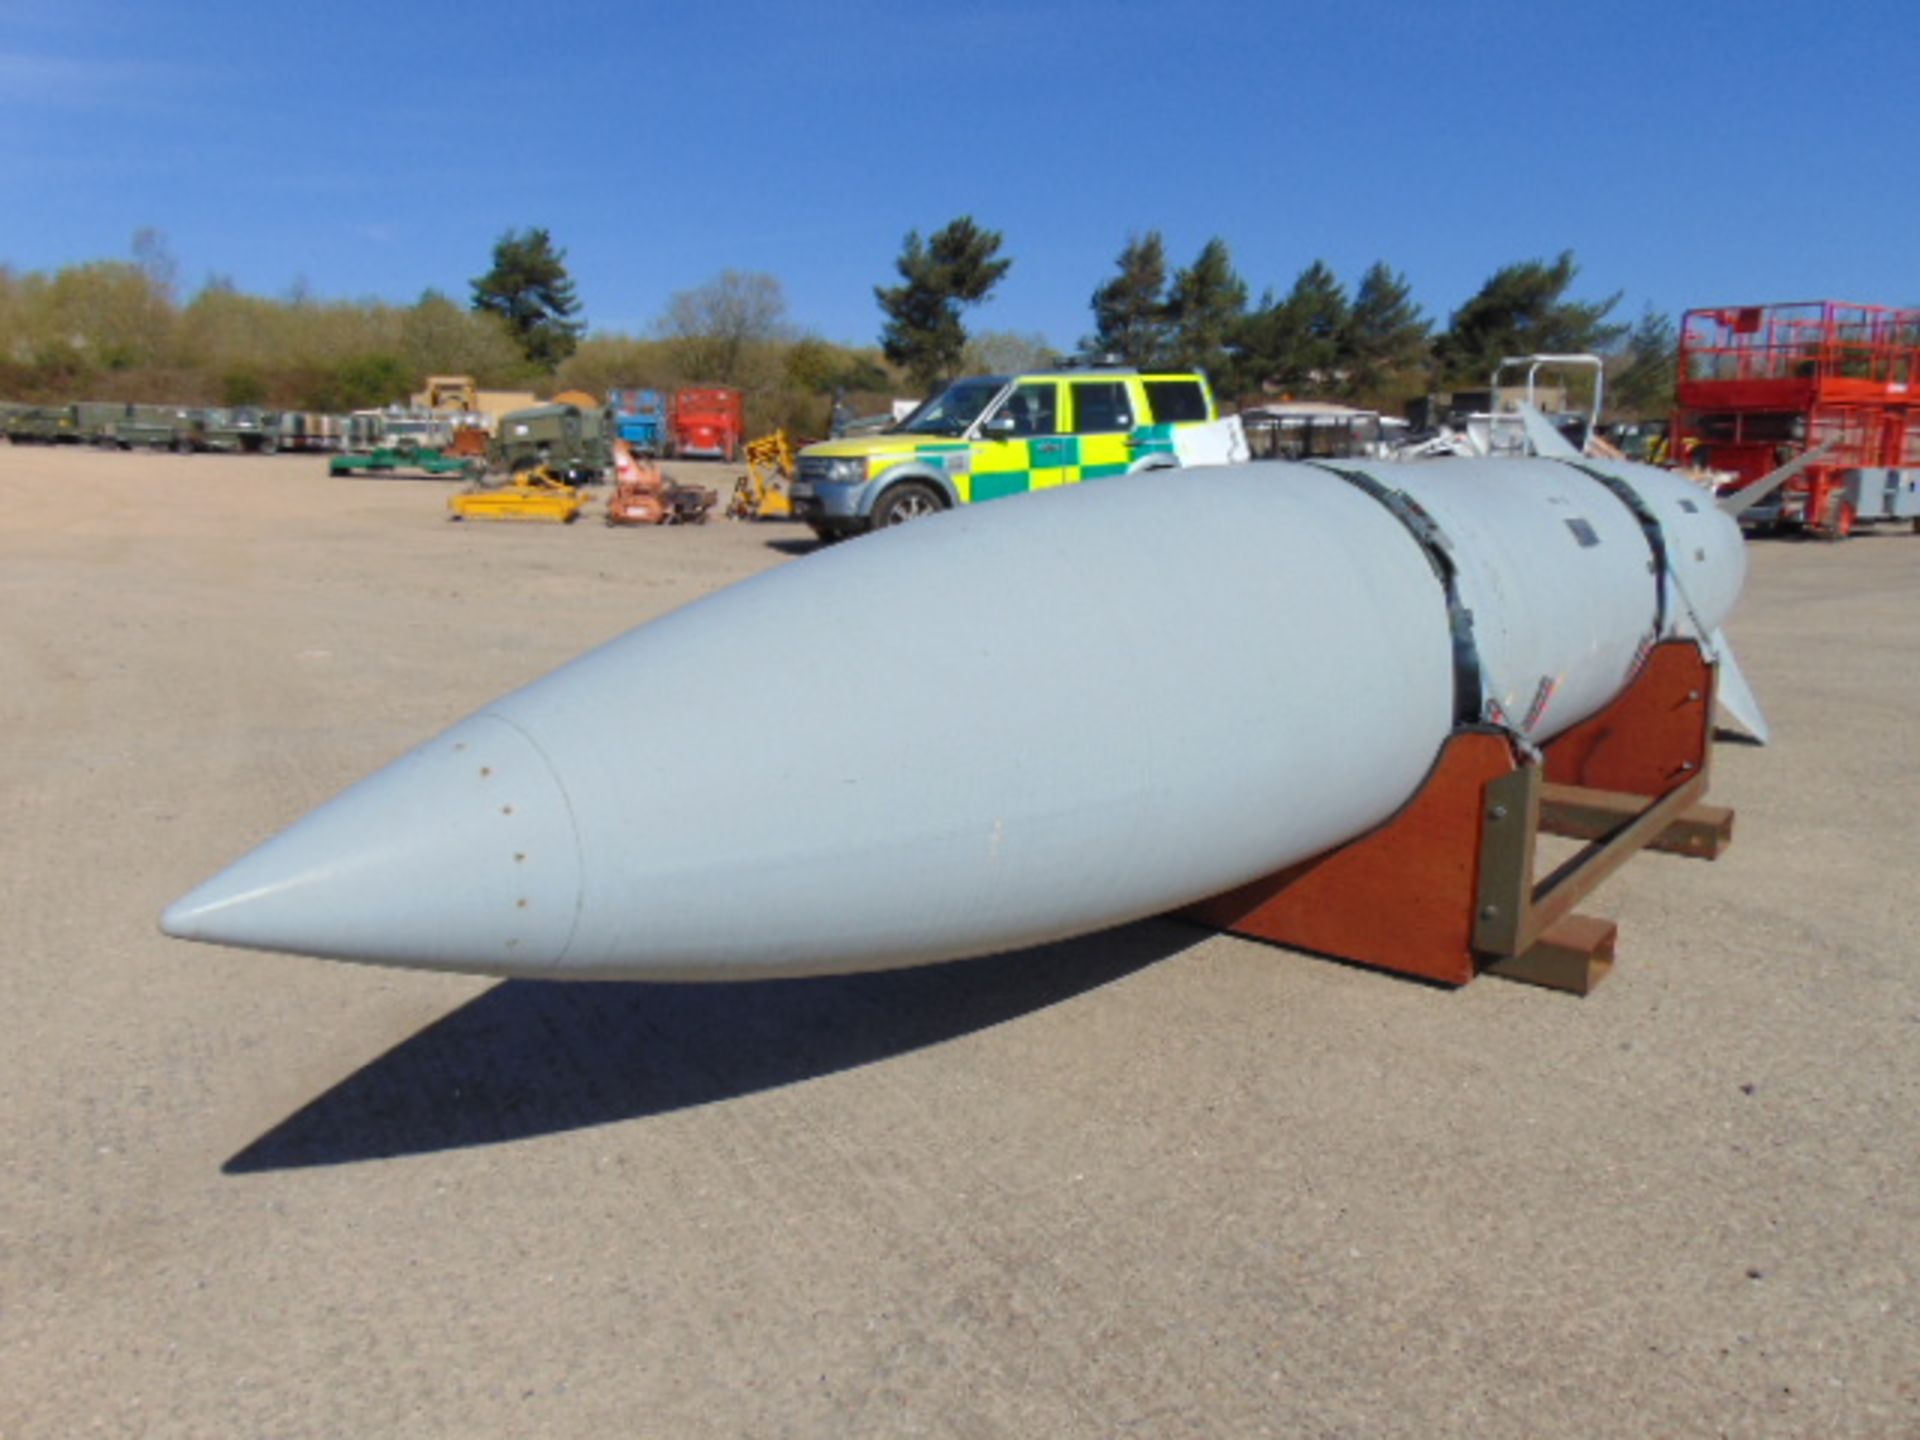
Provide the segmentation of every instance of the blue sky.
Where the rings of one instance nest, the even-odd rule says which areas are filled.
[[[831,339],[871,344],[880,326],[871,287],[889,281],[903,235],[967,213],[1002,233],[1014,269],[971,327],[1036,332],[1068,347],[1090,328],[1087,301],[1132,231],[1160,228],[1177,264],[1219,234],[1254,291],[1285,288],[1317,256],[1351,285],[1376,257],[1400,269],[1438,322],[1505,262],[1577,251],[1584,297],[1625,291],[1622,309],[1827,297],[1918,304],[1915,134],[1920,8],[1909,4],[1259,4],[1057,0],[922,4],[525,4],[118,4],[100,0],[0,0],[0,126],[9,184],[0,222],[0,262],[24,270],[127,255],[137,227],[164,231],[188,291],[216,272],[255,292],[410,301],[431,286],[463,299],[504,229],[542,224],[565,250],[594,328],[644,332],[672,295],[732,267],[780,277],[795,324]]]

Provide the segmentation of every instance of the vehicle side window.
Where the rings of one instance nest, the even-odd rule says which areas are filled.
[[[1154,422],[1162,424],[1204,422],[1208,419],[1206,401],[1201,385],[1197,380],[1145,381],[1145,387]]]
[[[1006,402],[1005,412],[1015,421],[1015,434],[1021,436],[1049,435],[1059,433],[1057,406],[1057,385],[1052,382],[1020,384]]]
[[[1086,381],[1073,383],[1073,431],[1077,434],[1091,434],[1131,431],[1134,424],[1124,382],[1104,382]]]

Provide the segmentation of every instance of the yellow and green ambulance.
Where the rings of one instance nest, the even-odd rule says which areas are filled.
[[[792,494],[795,512],[825,539],[900,523],[947,508],[1090,480],[1179,465],[1174,442],[1177,430],[1216,421],[1215,403],[1204,376],[1194,372],[1158,373],[1102,369],[959,378],[888,431],[818,443],[801,450]]]

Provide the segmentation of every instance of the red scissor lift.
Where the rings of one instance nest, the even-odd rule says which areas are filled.
[[[1920,310],[1821,301],[1689,310],[1682,318],[1672,453],[1698,466],[1736,473],[1726,492],[1743,488],[1805,451],[1837,438],[1834,448],[1745,517],[1749,523],[1797,524],[1836,540],[1850,534],[1860,513],[1856,491],[1866,471],[1886,471],[1892,484],[1903,467],[1920,466],[1920,406],[1914,405],[1911,387],[1920,381]],[[1896,514],[1874,507],[1865,514]]]

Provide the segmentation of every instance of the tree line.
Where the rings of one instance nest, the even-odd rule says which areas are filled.
[[[1676,334],[1670,319],[1649,309],[1631,327],[1612,318],[1621,296],[1579,302],[1567,293],[1580,272],[1573,252],[1504,265],[1438,329],[1413,299],[1404,274],[1377,260],[1350,292],[1324,260],[1310,262],[1284,295],[1268,288],[1255,303],[1222,238],[1210,238],[1188,266],[1171,268],[1160,231],[1130,235],[1109,278],[1090,295],[1093,329],[1077,346],[1078,361],[1205,371],[1223,396],[1248,400],[1277,395],[1342,401],[1393,410],[1412,397],[1458,388],[1481,388],[1503,356],[1537,353],[1597,352],[1607,356],[1614,411],[1658,415],[1671,407]],[[1003,237],[964,215],[926,239],[910,232],[896,265],[902,283],[875,289],[884,315],[883,352],[925,388],[958,372],[967,342],[961,309],[982,303],[1013,262],[1000,254]]]
[[[214,276],[183,297],[176,264],[157,231],[138,232],[129,258],[90,261],[43,273],[0,266],[0,400],[33,404],[89,400],[264,407],[339,413],[402,402],[432,374],[471,374],[481,387],[551,394],[574,388],[602,396],[611,385],[732,384],[748,392],[749,426],[820,433],[834,392],[890,395],[897,380],[876,349],[841,346],[805,334],[789,322],[783,290],[775,277],[727,271],[708,284],[672,297],[647,336],[587,332],[564,256],[545,229],[510,231],[493,247],[491,267],[470,281],[463,299],[431,289],[413,303],[317,300],[299,283],[277,297],[243,293],[226,277]]]
[[[417,389],[427,374],[471,374],[483,387],[604,394],[611,385],[731,384],[747,392],[750,427],[820,434],[833,396],[870,410],[895,393],[925,393],[955,374],[1030,369],[1065,359],[1040,334],[967,330],[963,314],[986,300],[1012,267],[1000,234],[964,215],[926,236],[910,232],[895,263],[899,283],[874,287],[883,322],[877,348],[833,344],[795,326],[776,276],[731,270],[669,298],[648,334],[588,333],[564,254],[544,228],[509,231],[493,246],[491,267],[470,281],[465,303],[432,289],[413,303],[315,300],[300,284],[278,297],[249,295],[217,276],[183,300],[174,261],[156,231],[136,234],[130,259],[86,262],[45,274],[0,267],[0,399],[33,402],[91,399],[238,405],[339,412],[388,404]],[[1459,385],[1480,387],[1502,354],[1591,350],[1607,352],[1616,409],[1661,414],[1672,400],[1673,325],[1650,310],[1631,328],[1612,319],[1619,297],[1584,303],[1567,296],[1579,269],[1572,253],[1503,266],[1439,328],[1412,299],[1405,277],[1381,260],[1350,291],[1326,263],[1314,260],[1284,294],[1269,289],[1253,301],[1223,239],[1210,239],[1187,266],[1171,265],[1160,233],[1129,236],[1111,275],[1090,294],[1091,332],[1074,347],[1077,360],[1205,370],[1228,400],[1284,394],[1396,408],[1405,398]]]

